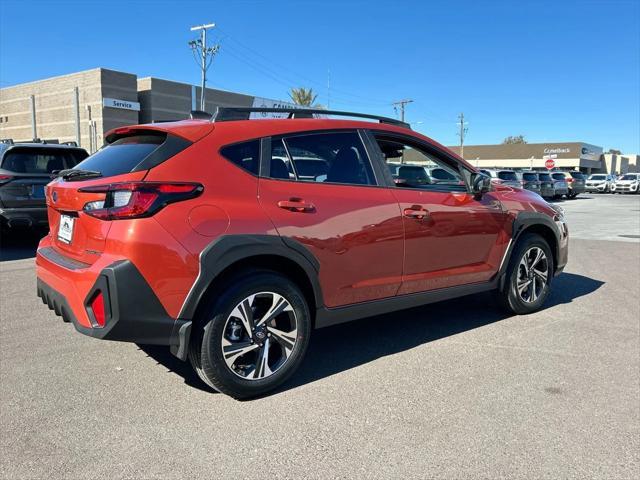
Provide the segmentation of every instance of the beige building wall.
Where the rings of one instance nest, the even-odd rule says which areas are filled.
[[[138,79],[138,97],[141,104],[140,123],[148,123],[156,121],[177,120],[188,118],[194,104],[198,110],[201,88],[188,84],[150,77]],[[217,106],[233,106],[252,107],[254,97],[242,94],[220,90],[207,88],[205,97],[206,111],[210,113],[215,112]]]
[[[79,106],[80,146],[88,149],[90,141],[90,132],[89,123],[90,117],[96,124],[97,147],[101,146],[104,133],[110,129],[125,124],[138,123],[138,112],[102,106],[104,97],[137,102],[136,75],[100,68],[95,69],[0,89],[0,138],[10,138],[16,141],[27,141],[34,138],[32,126],[31,95],[35,100],[36,137],[43,139],[56,139],[60,141],[78,141],[76,134],[75,95],[74,89],[78,87]]]

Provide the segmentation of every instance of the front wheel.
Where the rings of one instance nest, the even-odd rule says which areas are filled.
[[[192,365],[202,380],[214,389],[238,399],[254,397],[275,389],[294,373],[303,359],[309,340],[311,326],[310,313],[304,296],[296,285],[289,279],[275,272],[259,272],[235,278],[229,282],[230,286],[204,309],[190,344],[189,358]]]
[[[553,265],[553,258],[548,244],[545,239],[538,235],[532,234],[525,234],[518,242],[511,257],[507,271],[504,286],[499,292],[499,298],[502,305],[508,310],[517,314],[526,314],[534,312],[540,309],[544,303],[550,291],[550,285],[554,270]]]

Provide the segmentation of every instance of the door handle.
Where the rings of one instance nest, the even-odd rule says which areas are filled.
[[[315,207],[312,203],[306,202],[299,198],[291,198],[288,200],[284,200],[278,201],[277,206],[280,208],[294,212],[306,213],[315,212]]]
[[[420,220],[425,218],[429,216],[429,212],[420,206],[411,206],[413,207],[403,209],[403,213],[405,217],[418,219]]]

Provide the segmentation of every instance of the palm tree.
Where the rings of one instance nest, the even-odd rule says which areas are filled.
[[[291,88],[289,94],[290,98],[297,105],[309,107],[313,106],[316,99],[318,95],[314,93],[312,88],[299,87],[301,88]]]

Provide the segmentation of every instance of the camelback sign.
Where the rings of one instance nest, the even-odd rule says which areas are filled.
[[[254,97],[252,108],[306,108],[289,102],[274,100],[260,97]],[[276,118],[287,118],[288,113],[266,112],[253,112],[250,117],[251,119]]]

